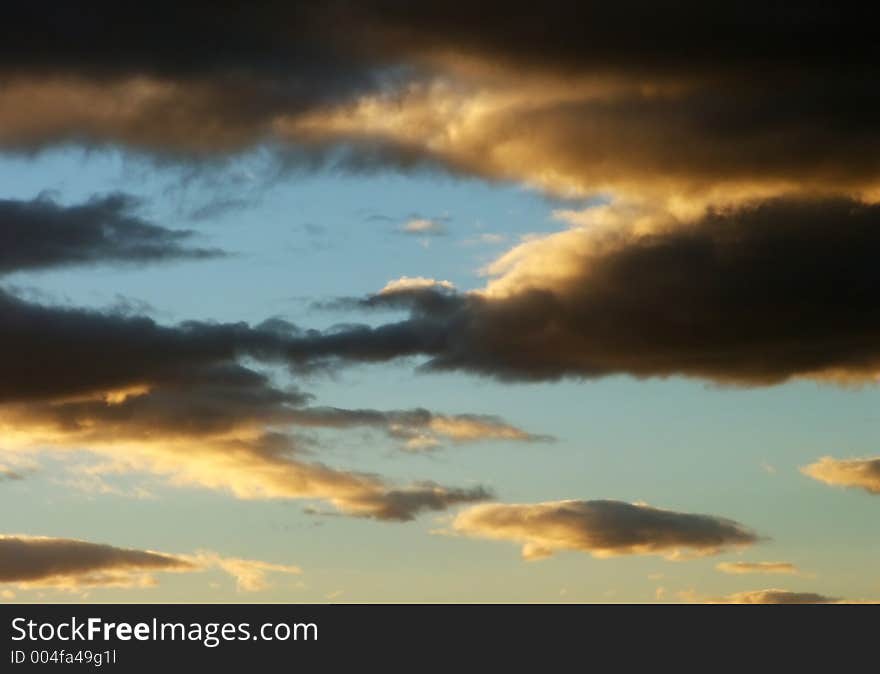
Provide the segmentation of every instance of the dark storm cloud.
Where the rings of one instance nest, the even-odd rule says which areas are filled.
[[[118,143],[149,152],[203,157],[234,152],[265,143],[281,150],[287,161],[309,167],[338,162],[355,171],[391,165],[407,170],[431,164],[485,177],[528,181],[550,189],[590,191],[662,185],[700,194],[708,186],[830,186],[843,190],[876,188],[878,138],[875,124],[880,98],[874,85],[878,48],[868,21],[855,12],[823,3],[731,3],[721,6],[690,2],[661,7],[649,2],[598,3],[550,2],[541,6],[541,17],[498,0],[482,5],[479,12],[457,3],[341,2],[323,3],[195,4],[183,8],[174,3],[23,6],[8,10],[0,36],[0,143],[8,148],[37,148],[61,142]],[[362,106],[363,95],[390,95]]]
[[[332,16],[308,2],[230,3],[178,3],[161,0],[146,5],[103,1],[88,3],[57,3],[11,7],[5,10],[0,45],[0,63],[7,73],[38,73],[109,78],[116,76],[141,75],[189,79],[235,75],[250,77],[266,76],[288,85],[288,91],[304,94],[313,99],[344,86],[362,82],[366,71],[348,52],[344,41],[331,39],[335,30]]]
[[[505,379],[537,380],[627,374],[639,377],[682,375],[744,385],[775,384],[796,376],[866,379],[880,370],[880,319],[875,309],[876,291],[880,284],[880,206],[833,199],[777,199],[709,212],[696,221],[648,233],[619,232],[597,240],[588,229],[566,231],[537,244],[524,244],[522,259],[539,256],[538,277],[528,276],[501,294],[458,294],[428,289],[379,294],[362,301],[361,306],[409,308],[408,319],[375,327],[357,326],[294,338],[287,351],[293,362],[380,361],[421,354],[430,357],[424,367],[435,370],[464,370]],[[553,278],[560,260],[571,269],[568,275]]]
[[[374,88],[394,75],[380,63],[351,54],[350,43],[338,29],[333,14],[307,2],[235,3],[174,3],[161,1],[147,5],[109,2],[21,6],[5,10],[0,36],[0,79],[5,87],[0,99],[0,116],[3,120],[2,143],[13,149],[31,149],[68,141],[90,144],[118,143],[149,152],[186,158],[239,151],[271,139],[273,119],[339,100]]]
[[[631,67],[658,68],[673,64],[689,69],[727,64],[786,62],[799,65],[826,64],[831,56],[844,63],[873,64],[878,48],[863,14],[824,3],[728,3],[711,7],[693,0],[662,7],[644,0],[628,0],[611,4],[555,0],[541,6],[541,20],[503,0],[481,3],[479,12],[468,6],[442,2],[409,3],[397,0],[243,3],[174,3],[160,0],[143,6],[102,1],[83,6],[52,2],[52,7],[19,5],[6,11],[0,60],[14,69],[67,69],[93,72],[212,73],[237,70],[286,73],[293,67],[323,69],[346,61],[354,43],[362,46],[358,58],[384,53],[407,54],[444,49],[486,54],[522,64],[545,63],[558,67],[579,68],[609,64]],[[840,50],[831,37],[848,36],[847,50]]]
[[[577,501],[569,500],[531,504],[489,504],[474,506],[459,513],[453,522],[453,531],[472,536],[517,542],[523,544],[523,558],[540,559],[566,549],[590,553],[598,557],[639,554],[657,554],[675,558],[685,551],[698,555],[714,554],[730,546],[747,546],[759,541],[758,536],[737,522],[709,515],[685,513],[659,509],[647,505],[608,500]]]
[[[0,482],[5,481],[15,481],[24,479],[24,475],[22,473],[5,466],[0,465]]]
[[[97,587],[149,587],[157,584],[151,573],[158,572],[200,572],[216,568],[235,577],[238,590],[255,591],[268,588],[267,575],[271,573],[300,574],[302,569],[295,566],[266,562],[261,560],[224,557],[214,552],[203,550],[193,555],[179,555],[125,548],[73,539],[0,534],[0,584],[9,584],[19,589],[51,589],[71,591],[86,590]]]
[[[445,440],[464,442],[491,439],[527,441],[539,439],[495,417],[469,414],[443,415],[421,409],[384,411],[309,407],[310,396],[294,389],[278,389],[267,376],[237,363],[242,356],[266,363],[284,363],[287,343],[298,333],[294,327],[278,319],[258,325],[191,323],[163,327],[149,318],[34,304],[0,291],[0,314],[5,328],[0,337],[0,428],[11,431],[10,439],[23,450],[86,451],[109,461],[109,472],[145,472],[167,477],[172,483],[223,490],[243,499],[300,499],[326,501],[347,515],[384,520],[408,521],[422,512],[490,499],[491,493],[484,487],[457,488],[419,481],[406,485],[391,484],[376,475],[333,468],[301,458],[297,428],[377,428],[412,449],[424,449]]]
[[[460,443],[486,440],[549,441],[553,438],[528,433],[493,415],[464,414],[446,415],[419,408],[400,410],[353,409],[307,406],[312,396],[293,389],[275,387],[266,375],[231,362],[185,370],[186,378],[107,391],[94,396],[76,399],[40,401],[30,400],[16,406],[14,397],[0,412],[0,418],[13,419],[16,426],[50,428],[84,444],[98,440],[150,438],[194,438],[221,435],[244,428],[281,429],[334,429],[377,428],[411,449],[430,448],[445,440]],[[275,446],[286,451],[295,444],[285,436],[271,433],[263,439],[275,441]]]
[[[6,199],[0,201],[0,273],[73,265],[93,264],[108,262],[143,263],[177,259],[218,257],[224,253],[218,250],[190,247],[187,242],[193,235],[192,231],[167,229],[149,222],[134,214],[138,201],[124,193],[95,198],[80,205],[63,206],[46,197],[26,201]]]
[[[149,318],[75,308],[45,306],[25,301],[0,288],[0,314],[4,327],[0,339],[0,368],[3,372],[0,388],[0,401],[54,398],[138,385],[171,382],[185,383],[203,368],[233,362],[237,356],[250,355],[259,358],[276,358],[284,338],[271,329],[252,328],[244,324],[185,323],[175,327],[162,326]]]
[[[748,2],[708,4],[691,0],[662,5],[646,0],[625,0],[616,3],[556,0],[541,4],[540,17],[506,0],[482,1],[477,12],[472,6],[443,2],[422,2],[415,6],[403,0],[337,3],[363,23],[367,37],[381,38],[387,50],[397,49],[408,53],[428,52],[439,49],[486,55],[522,66],[541,65],[573,71],[591,67],[612,67],[651,70],[679,68],[689,71],[751,65],[827,66],[831,63],[862,64],[873,67],[878,48],[866,19],[869,11],[831,5],[824,2],[774,3]],[[845,51],[833,38],[847,38]]]

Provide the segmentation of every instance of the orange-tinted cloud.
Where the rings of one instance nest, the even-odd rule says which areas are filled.
[[[850,603],[841,599],[811,592],[796,592],[779,589],[764,589],[759,590],[739,592],[712,601],[712,603],[751,604],[815,604]]]
[[[99,587],[145,588],[155,586],[157,581],[153,574],[158,572],[191,573],[217,568],[234,577],[240,591],[259,591],[268,588],[267,574],[300,574],[299,567],[240,558],[224,557],[208,550],[192,555],[177,555],[119,547],[73,539],[17,535],[0,535],[0,584],[11,585],[19,589],[54,589],[68,591],[81,591]]]
[[[789,562],[780,562],[776,561],[768,562],[756,562],[737,561],[733,562],[722,562],[716,565],[716,569],[724,573],[736,575],[751,574],[784,574],[799,575],[800,571],[797,566]]]
[[[559,192],[671,195],[760,196],[792,190],[833,189],[849,193],[877,191],[877,97],[872,84],[877,52],[857,15],[837,9],[777,8],[769,21],[765,3],[709,12],[699,3],[684,3],[660,12],[649,2],[628,2],[625,9],[552,3],[542,10],[540,31],[527,15],[495,1],[476,12],[437,2],[421,3],[417,11],[407,4],[379,0],[370,2],[286,3],[282,6],[211,10],[214,19],[206,23],[203,12],[174,10],[174,21],[154,21],[162,12],[110,5],[94,12],[88,26],[74,19],[47,21],[45,14],[22,10],[9,17],[0,62],[0,145],[27,150],[59,143],[116,144],[145,151],[192,157],[214,157],[265,144],[312,164],[344,155],[356,169],[434,162],[456,172],[528,183]],[[830,48],[835,34],[849,46],[845,54]]]
[[[880,372],[880,326],[872,304],[880,276],[876,262],[880,247],[880,206],[846,198],[787,197],[699,211],[697,216],[680,217],[666,210],[628,209],[626,205],[598,207],[578,216],[565,214],[574,225],[570,230],[525,241],[488,266],[489,281],[484,289],[466,293],[438,287],[402,288],[367,297],[355,307],[409,310],[408,318],[376,327],[354,326],[324,334],[312,333],[292,338],[285,349],[288,359],[296,364],[375,362],[424,354],[424,369],[461,370],[505,379],[544,380],[566,377],[592,378],[621,373],[639,377],[689,376],[732,385],[771,385],[806,376],[822,381],[872,382]]]
[[[806,466],[801,469],[804,474],[816,480],[834,486],[860,488],[872,494],[880,494],[880,458],[837,459],[827,456],[816,462]]]
[[[148,585],[153,582],[150,573],[160,571],[193,571],[196,567],[191,562],[179,557],[155,552],[121,548],[77,540],[13,535],[2,535],[0,539],[0,583],[13,583],[25,587],[45,586],[49,587],[68,588],[95,586]]]
[[[659,509],[646,505],[607,500],[579,501],[572,500],[529,504],[489,504],[474,506],[460,512],[452,522],[452,531],[476,537],[517,542],[523,545],[522,554],[526,560],[541,559],[566,550],[585,552],[597,557],[624,555],[660,555],[672,559],[690,555],[699,556],[715,554],[727,548],[747,546],[756,542],[759,536],[737,522],[709,515],[685,513]]]

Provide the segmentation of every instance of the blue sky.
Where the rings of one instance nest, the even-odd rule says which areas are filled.
[[[192,8],[186,3],[14,9],[0,29],[0,504],[0,601],[498,601],[799,603],[880,600],[875,522],[880,473],[876,434],[879,372],[880,190],[876,40],[867,22],[832,7],[685,4],[658,14],[655,3],[546,3],[526,14],[504,2],[407,4],[365,1]]]
[[[806,381],[759,389],[722,387],[688,379],[642,380],[617,376],[593,381],[505,384],[464,374],[416,374],[413,362],[354,367],[331,376],[318,374],[296,381],[323,403],[341,407],[395,409],[417,405],[448,413],[464,412],[499,415],[532,432],[552,434],[557,440],[532,444],[502,442],[450,447],[419,455],[401,451],[375,433],[333,434],[322,458],[328,462],[405,481],[426,476],[442,483],[486,483],[509,502],[604,498],[644,502],[676,510],[717,513],[748,524],[771,539],[733,559],[787,559],[820,578],[834,596],[868,596],[880,590],[871,570],[877,546],[868,544],[875,526],[867,495],[826,488],[799,473],[798,468],[827,453],[870,454],[874,446],[878,392],[874,389],[829,387]],[[14,274],[5,280],[54,303],[107,308],[122,301],[146,304],[157,321],[171,323],[186,319],[258,322],[273,315],[313,327],[360,318],[309,307],[312,300],[373,293],[391,279],[409,275],[448,279],[461,288],[481,287],[480,268],[525,235],[559,229],[551,211],[560,204],[521,187],[429,174],[407,176],[389,171],[357,176],[328,172],[290,174],[270,184],[255,176],[246,187],[255,200],[206,220],[192,220],[187,211],[225,196],[203,176],[178,190],[180,168],[151,169],[148,180],[140,180],[141,165],[115,152],[86,153],[71,149],[0,162],[4,198],[30,199],[48,188],[61,204],[74,204],[106,191],[123,191],[143,198],[143,214],[169,227],[197,230],[198,241],[234,253],[219,260],[171,262],[157,268],[112,265]],[[122,494],[97,494],[87,485],[59,490],[72,481],[67,460],[49,455],[40,471],[29,479],[6,484],[0,494],[8,531],[112,542],[117,545],[184,553],[199,549],[302,566],[304,574],[277,581],[258,598],[282,601],[322,601],[329,597],[358,601],[640,601],[675,599],[677,591],[719,596],[742,589],[742,579],[715,572],[716,557],[675,563],[652,557],[596,559],[572,551],[541,562],[522,563],[514,545],[431,534],[444,527],[449,515],[429,516],[405,525],[307,515],[297,501],[241,501],[207,489],[173,487],[148,474],[107,477]],[[215,572],[194,578],[168,575],[158,588],[140,591],[150,601],[242,599],[233,582]],[[445,236],[424,237],[400,234],[400,226],[415,216],[445,221]],[[106,601],[135,598],[131,590],[94,589],[88,597]],[[45,590],[21,598],[63,600],[80,597]],[[489,243],[474,240],[485,232],[505,237]],[[130,493],[138,485],[151,493],[142,499]],[[818,528],[824,530],[822,546],[815,545]]]

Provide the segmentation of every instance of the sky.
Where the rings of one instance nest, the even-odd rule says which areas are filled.
[[[880,465],[876,440],[880,339],[876,302],[880,224],[875,42],[859,18],[820,4],[721,6],[709,13],[696,2],[662,13],[651,3],[545,3],[536,14],[491,1],[478,15],[460,4],[380,2],[128,7],[107,3],[15,10],[0,41],[0,485],[0,602],[639,602],[806,603],[865,602],[880,600],[876,534]],[[840,54],[831,38],[843,36],[851,47]]]

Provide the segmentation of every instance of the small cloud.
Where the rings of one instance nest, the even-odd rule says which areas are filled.
[[[816,462],[800,469],[802,473],[816,480],[832,486],[840,486],[854,488],[860,488],[872,494],[880,494],[880,457],[848,459],[836,459],[826,455]]]
[[[421,290],[436,290],[440,289],[450,291],[455,289],[454,284],[446,280],[436,280],[431,278],[421,277],[413,277],[403,276],[398,279],[390,281],[379,291],[378,295],[385,295],[404,291]]]
[[[845,600],[811,592],[794,592],[782,589],[771,588],[759,590],[739,592],[718,599],[708,600],[708,603],[751,604],[814,604],[849,603]]]
[[[781,574],[800,575],[801,572],[797,566],[788,562],[771,561],[767,562],[754,562],[738,561],[736,562],[722,562],[716,565],[716,569],[724,573],[736,575],[749,574]]]
[[[153,574],[159,572],[192,573],[217,568],[234,577],[239,591],[260,591],[269,587],[267,574],[301,574],[300,567],[256,560],[222,556],[212,551],[201,551],[193,555],[179,555],[154,551],[123,548],[80,540],[31,536],[14,534],[0,536],[0,583],[23,590],[48,589],[82,593],[91,588],[145,588],[154,587],[159,584]],[[3,598],[13,591],[8,587],[4,587]]]
[[[751,545],[760,539],[757,535],[735,521],[709,515],[676,512],[652,507],[646,504],[607,500],[568,500],[530,504],[488,504],[469,507],[457,515],[452,526],[456,532],[475,537],[516,542],[522,545],[522,557],[529,561],[547,558],[560,551],[580,551],[601,558],[623,555],[660,555],[670,559],[716,554],[725,548]]]
[[[414,235],[437,236],[442,236],[447,234],[447,230],[445,224],[436,219],[418,218],[407,220],[400,228],[401,233]]]

